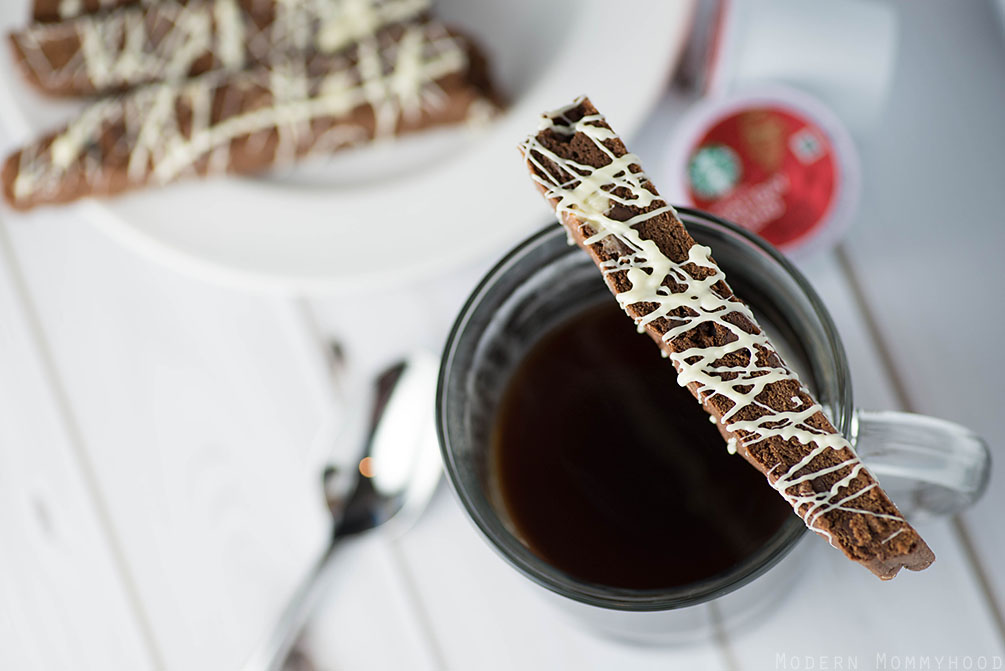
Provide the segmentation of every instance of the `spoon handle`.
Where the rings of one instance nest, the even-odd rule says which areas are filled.
[[[322,594],[331,574],[332,559],[340,540],[338,536],[333,536],[332,540],[322,556],[317,560],[309,573],[302,581],[290,599],[269,635],[249,657],[242,668],[242,671],[280,671]]]

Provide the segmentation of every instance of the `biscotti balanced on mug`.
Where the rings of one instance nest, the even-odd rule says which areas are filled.
[[[708,248],[695,243],[671,206],[662,199],[637,160],[588,99],[583,98],[543,117],[539,129],[521,147],[533,180],[555,210],[571,237],[592,256],[617,300],[636,324],[656,341],[677,369],[679,383],[686,386],[714,419],[730,446],[767,477],[768,482],[785,498],[809,528],[883,579],[890,579],[902,568],[921,571],[934,561],[934,554],[914,528],[906,521],[794,373],[784,363],[746,305],[734,295]]]
[[[214,70],[235,70],[297,56],[335,52],[388,26],[418,18],[429,10],[429,0],[317,0],[290,2],[279,0],[161,0],[117,7],[113,10],[81,15],[48,23],[35,23],[9,34],[15,60],[27,81],[46,94],[64,96],[120,92],[148,82],[180,80]]]
[[[471,41],[434,21],[393,26],[337,54],[283,61],[238,72],[212,72],[190,80],[150,85],[91,105],[65,127],[23,147],[8,158],[2,169],[3,195],[13,207],[24,210],[43,203],[61,203],[92,195],[110,195],[191,175],[257,172],[311,153],[327,153],[379,138],[404,134],[437,125],[486,120],[498,110],[483,58]]]

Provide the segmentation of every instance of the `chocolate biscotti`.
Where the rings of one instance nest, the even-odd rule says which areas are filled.
[[[428,10],[429,0],[317,0],[290,2],[279,0],[162,0],[148,5],[138,4],[50,23],[36,23],[9,35],[14,57],[28,82],[47,94],[65,96],[118,92],[153,81],[173,81],[215,70],[233,70],[306,54],[334,52],[387,26],[416,18]]]
[[[745,304],[733,294],[708,248],[695,243],[669,204],[662,200],[637,161],[586,98],[544,116],[539,130],[521,146],[534,181],[553,207],[572,238],[592,256],[622,307],[662,348],[678,371],[678,383],[686,385],[715,420],[733,448],[761,472],[813,531],[885,580],[891,578],[902,568],[921,570],[933,563],[934,553],[906,521],[794,373],[785,365]]]
[[[188,81],[152,85],[91,105],[67,126],[24,147],[7,158],[2,170],[3,195],[14,208],[25,209],[44,203],[60,203],[91,195],[109,195],[149,185],[166,183],[188,175],[257,172],[311,153],[330,152],[379,138],[408,133],[432,126],[485,119],[497,109],[482,57],[470,41],[433,21],[394,26],[337,54],[279,62],[239,72],[213,72]]]

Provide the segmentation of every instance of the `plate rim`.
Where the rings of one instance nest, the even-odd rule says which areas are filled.
[[[68,214],[72,213],[123,247],[144,258],[181,273],[213,284],[271,294],[330,294],[346,291],[365,283],[369,289],[378,289],[399,280],[405,273],[410,281],[421,281],[463,266],[480,258],[491,259],[506,252],[497,243],[508,238],[514,244],[535,226],[547,222],[547,209],[542,207],[540,220],[514,226],[507,233],[491,237],[492,243],[467,244],[465,250],[435,257],[418,255],[409,261],[407,268],[384,277],[381,273],[337,272],[321,275],[299,274],[291,269],[271,269],[240,266],[192,247],[183,247],[157,235],[132,222],[127,212],[116,212],[116,200],[86,198],[74,203],[58,207]],[[629,137],[636,133],[667,89],[673,67],[681,54],[696,0],[676,0],[672,2],[653,0],[634,15],[644,16],[654,9],[661,9],[661,15],[673,15],[680,24],[667,26],[665,44],[657,70],[659,75],[646,80],[646,90],[638,95],[639,102],[630,110],[633,118],[624,118],[624,110],[616,121],[623,135]],[[8,112],[0,115],[14,141],[33,132],[22,108],[9,96],[6,104]],[[601,0],[586,7],[579,14],[579,19],[598,26],[613,9]],[[516,110],[525,111],[517,102],[504,112],[508,117]],[[226,177],[231,185],[239,183],[240,178]],[[19,73],[11,72],[6,76],[17,77]],[[536,110],[531,113],[537,115],[545,110]]]

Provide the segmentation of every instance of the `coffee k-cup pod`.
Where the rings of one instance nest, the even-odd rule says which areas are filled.
[[[720,98],[707,99],[693,106],[675,131],[667,170],[675,202],[687,204],[734,222],[763,237],[788,255],[802,256],[831,247],[840,237],[855,214],[860,190],[859,161],[852,141],[841,121],[825,106],[803,92],[781,87],[769,87]]]

